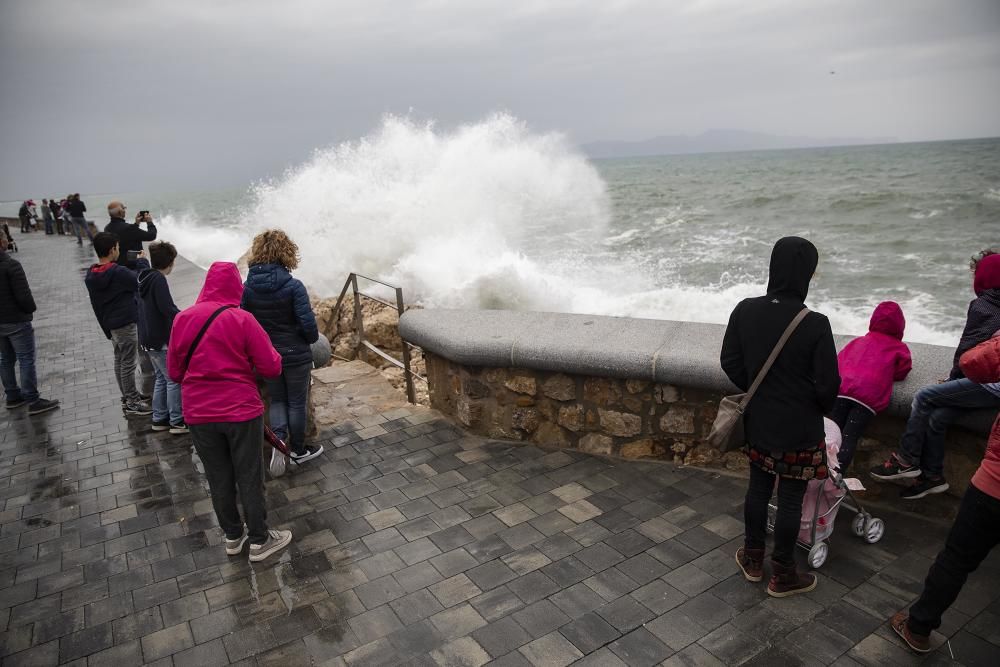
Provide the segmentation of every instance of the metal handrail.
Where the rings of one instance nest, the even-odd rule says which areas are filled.
[[[416,403],[415,391],[413,383],[414,378],[420,380],[426,384],[428,379],[411,370],[410,347],[417,348],[400,337],[402,344],[402,360],[398,360],[365,339],[360,299],[363,297],[387,307],[394,308],[401,317],[404,311],[402,292],[401,288],[364,275],[352,272],[348,277],[338,297],[334,311],[335,317],[339,320],[342,303],[347,294],[348,287],[352,289],[354,305],[354,322],[359,338],[359,344],[404,371],[407,398],[410,403]],[[360,291],[357,282],[358,277],[379,284],[394,290],[396,303],[394,304],[369,294]]]

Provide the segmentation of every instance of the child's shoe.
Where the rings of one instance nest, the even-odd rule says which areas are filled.
[[[892,454],[884,463],[874,467],[870,470],[870,474],[873,478],[886,481],[893,480],[918,477],[921,473],[919,466],[907,464],[900,460],[896,454]]]
[[[943,477],[932,479],[922,474],[914,484],[902,490],[900,494],[901,498],[909,500],[919,499],[932,494],[943,493],[949,489],[949,485]]]

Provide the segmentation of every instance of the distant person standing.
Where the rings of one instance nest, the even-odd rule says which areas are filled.
[[[278,437],[288,441],[292,459],[301,463],[319,456],[323,451],[323,446],[306,446],[305,441],[307,403],[312,365],[311,344],[318,340],[318,329],[306,288],[288,272],[297,268],[299,248],[282,230],[268,230],[254,237],[248,262],[249,271],[243,292],[241,307],[252,314],[266,331],[274,347],[282,357],[282,371],[280,377],[265,380],[270,401],[269,414],[270,426]]]
[[[19,209],[18,214],[20,225],[20,230],[23,234],[31,231],[30,220],[31,222],[30,200],[25,200]]]
[[[29,415],[41,414],[59,407],[58,401],[41,399],[37,390],[35,363],[35,343],[32,320],[36,306],[21,264],[8,255],[8,239],[6,234],[0,232],[0,374],[6,397],[6,409],[11,410],[27,404]],[[20,387],[15,374],[15,360],[20,367]]]
[[[63,235],[65,234],[61,212],[61,208],[58,202],[53,197],[49,203],[50,214],[54,221],[57,235]]]
[[[85,217],[86,208],[85,204],[80,197],[79,193],[74,193],[68,203],[68,210],[74,226],[79,246],[82,245],[82,240],[81,229],[86,232],[88,238],[92,244],[95,238],[90,230]]]
[[[134,260],[129,260],[127,256],[130,252],[134,254],[143,251],[143,243],[157,240],[157,229],[148,211],[143,211],[136,215],[134,223],[129,223],[125,218],[127,208],[125,204],[119,201],[111,201],[107,207],[110,220],[103,231],[114,234],[119,238],[120,254],[116,262],[131,269],[135,270]],[[145,230],[141,228],[143,224],[147,226]]]
[[[44,223],[45,235],[52,235],[55,233],[53,227],[53,220],[51,208],[50,208],[48,199],[42,199],[42,216]]]

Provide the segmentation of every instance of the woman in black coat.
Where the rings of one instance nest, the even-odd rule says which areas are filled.
[[[794,557],[795,544],[800,525],[802,501],[809,479],[824,479],[828,474],[825,453],[823,417],[834,405],[840,383],[835,345],[828,319],[819,313],[810,312],[795,330],[749,404],[745,414],[746,451],[750,460],[750,480],[745,502],[745,542],[735,556],[748,581],[762,580],[768,504],[778,479],[778,508],[774,528],[773,575],[768,584],[768,594],[779,598],[815,589],[815,575],[797,573]],[[721,366],[732,382],[746,392],[787,326],[802,308],[819,259],[815,245],[799,237],[784,237],[775,244],[771,254],[767,294],[741,301],[730,316],[721,351]]]

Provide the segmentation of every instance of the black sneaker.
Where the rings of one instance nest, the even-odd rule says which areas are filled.
[[[24,406],[28,402],[22,398],[22,399],[11,400],[7,400],[5,404],[6,409],[10,410],[18,408]]]
[[[291,452],[291,459],[298,464],[300,464],[311,460],[317,457],[323,453],[324,449],[321,445],[319,446],[307,445],[301,453]]]
[[[918,477],[922,474],[919,466],[904,464],[894,453],[883,463],[870,469],[870,476],[876,479],[883,480],[893,480]]]
[[[185,422],[181,422],[177,424],[170,424],[169,429],[170,434],[177,435],[185,435],[189,433],[189,430]]]
[[[146,416],[152,414],[152,408],[148,404],[140,402],[135,402],[133,403],[126,403],[123,408],[125,416]]]
[[[931,479],[921,474],[916,483],[902,490],[900,494],[901,498],[910,500],[922,498],[928,495],[942,493],[949,489],[949,485],[943,477],[935,479]]]
[[[151,427],[153,431],[165,431],[170,428],[170,424],[168,420],[157,421],[156,419],[151,422]]]
[[[59,408],[59,400],[48,400],[39,398],[39,399],[31,403],[28,408],[28,415],[35,415],[44,413]]]

